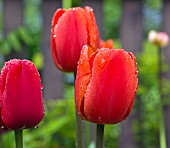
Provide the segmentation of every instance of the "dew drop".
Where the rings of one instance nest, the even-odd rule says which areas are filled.
[[[45,87],[43,86],[45,85],[41,84],[41,90]]]
[[[106,62],[106,60],[102,58],[99,62],[100,63],[98,63],[101,68],[104,67],[104,66]]]
[[[39,127],[37,126],[33,127],[36,129]]]
[[[54,34],[53,37],[56,38],[56,34]]]
[[[83,60],[81,59],[80,58],[79,64],[83,64]]]
[[[98,117],[99,122],[101,122],[101,117]]]
[[[90,9],[91,12],[93,12],[93,9]]]
[[[4,129],[4,126],[1,126],[1,129]]]

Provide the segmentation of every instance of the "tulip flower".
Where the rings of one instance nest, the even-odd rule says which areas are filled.
[[[151,30],[148,35],[148,40],[152,43],[160,47],[166,47],[169,43],[169,37],[167,33],[165,32],[158,32],[154,30]]]
[[[82,47],[86,44],[90,46],[95,50],[100,47],[99,46],[99,41],[100,43],[98,29],[93,11],[93,9],[87,6],[84,9],[79,7],[71,8],[67,10],[62,9],[58,9],[55,13],[52,20],[51,37],[51,49],[53,60],[57,68],[62,71],[69,72],[76,72],[77,67],[77,63],[79,59],[80,54]]]
[[[114,48],[114,43],[112,39],[107,39],[109,40],[104,41],[100,39],[100,48],[104,48],[102,47],[109,48]]]
[[[44,116],[44,110],[42,94],[42,86],[39,74],[36,68],[33,63],[27,60],[24,60],[14,59],[5,63],[5,64],[1,71],[0,80],[0,99],[1,97],[0,104],[0,127],[9,130],[19,130],[23,129],[30,128],[37,126]]]
[[[75,97],[76,109],[81,118],[85,120],[99,124],[115,124],[127,118],[131,111],[134,101],[137,89],[138,83],[137,75],[136,60],[135,56],[131,53],[127,52],[122,49],[115,50],[115,49],[104,48],[98,49],[95,53],[90,47],[86,45],[82,49],[79,61],[75,85]]]

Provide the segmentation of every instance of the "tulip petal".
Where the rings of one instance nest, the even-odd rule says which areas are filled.
[[[93,9],[91,7],[87,6],[85,8],[87,20],[87,24],[88,38],[88,42],[90,46],[91,46],[94,51],[98,49],[100,44],[100,39],[97,25],[93,11]]]
[[[42,119],[44,115],[44,112],[42,94],[41,88],[42,86],[40,80],[39,74],[35,67],[30,61],[26,60],[15,60],[8,61],[5,66],[2,70],[0,85],[2,89],[1,94],[2,103],[1,110],[1,114],[2,120],[6,128],[16,130],[26,128],[30,128],[36,126]]]
[[[87,22],[84,9],[78,7],[76,8],[70,9],[63,14],[55,27],[54,31],[55,35],[57,35],[55,39],[55,44],[57,49],[58,61],[64,70],[68,72],[76,71],[77,63],[78,59],[79,61],[80,52],[83,46],[83,45],[87,44],[87,31],[86,26]]]
[[[58,9],[55,13],[53,18],[52,21],[51,36],[50,43],[51,49],[52,57],[56,66],[61,70],[63,70],[62,66],[60,65],[58,61],[58,57],[56,48],[55,39],[56,35],[55,37],[54,30],[55,26],[58,22],[58,21],[63,14],[64,14],[66,10],[62,9]]]
[[[114,48],[114,43],[112,39],[110,39],[105,42],[102,40],[100,40],[100,48],[104,48],[102,47],[109,48]]]
[[[86,46],[83,46],[80,56],[80,60],[78,64],[78,68],[76,69],[78,69],[77,74],[75,85],[76,87],[75,92],[75,96],[77,99],[75,100],[76,104],[76,108],[79,115],[80,113],[81,118],[84,119],[86,118],[84,112],[84,95],[86,91],[88,85],[90,81],[91,76],[91,72],[90,68],[89,61],[90,56],[93,52],[92,48],[88,47],[90,46],[84,45]]]
[[[137,86],[136,87],[137,82],[137,78],[135,74],[134,62],[131,57],[128,53],[121,49],[117,50],[111,49],[106,49],[102,48],[104,49],[99,50],[94,59],[93,64],[92,71],[92,75],[85,94],[84,97],[84,112],[86,119],[92,122],[103,124],[107,123],[108,124],[114,124],[119,122],[123,120],[129,110],[133,99],[134,99]]]

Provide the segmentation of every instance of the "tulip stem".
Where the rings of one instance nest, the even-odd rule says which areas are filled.
[[[96,148],[103,148],[104,142],[104,124],[97,124],[97,128],[96,139]]]
[[[83,148],[83,130],[82,121],[80,117],[76,111],[76,148]]]
[[[75,117],[76,115],[76,122],[75,120],[76,124],[75,122],[76,130],[76,148],[84,148],[84,143],[85,145],[84,138],[83,123],[82,119],[80,117],[76,111]],[[76,79],[76,73],[74,73],[74,82]]]
[[[166,133],[164,119],[164,113],[162,101],[163,97],[162,99],[162,90],[161,92],[162,84],[162,74],[161,76],[162,72],[162,51],[160,46],[158,49],[158,84],[159,90],[160,96],[159,94],[160,98],[160,115],[159,130],[159,136],[160,144],[160,148],[167,148],[166,141]]]
[[[68,9],[72,7],[72,0],[62,0],[62,5],[64,9]]]
[[[23,148],[23,141],[22,130],[16,130],[15,132],[14,130],[15,136],[15,138],[16,148]]]

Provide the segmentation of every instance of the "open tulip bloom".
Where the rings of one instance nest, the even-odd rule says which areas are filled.
[[[104,48],[98,49],[95,53],[91,48],[86,45],[83,48],[81,52],[80,59],[78,65],[75,87],[75,96],[76,108],[78,113],[82,119],[99,124],[115,124],[127,118],[131,111],[134,101],[137,89],[138,84],[136,63],[136,59],[132,53],[127,52],[122,49],[115,50],[115,49]]]
[[[36,68],[33,63],[27,60],[22,60],[14,59],[5,63],[5,64],[1,71],[0,80],[0,124],[1,128],[8,130],[21,131],[22,129],[31,128],[37,126],[43,118],[44,116],[44,108],[42,94],[42,86],[40,77],[38,72]]]
[[[70,72],[76,72],[77,68],[77,63],[79,59],[80,54],[82,47],[86,44],[90,46],[95,50],[100,47],[99,46],[100,41],[99,36],[98,29],[93,11],[93,9],[87,6],[84,9],[79,7],[71,8],[67,10],[62,9],[58,9],[55,13],[52,20],[51,37],[51,49],[53,60],[57,68],[61,70],[61,71]]]

